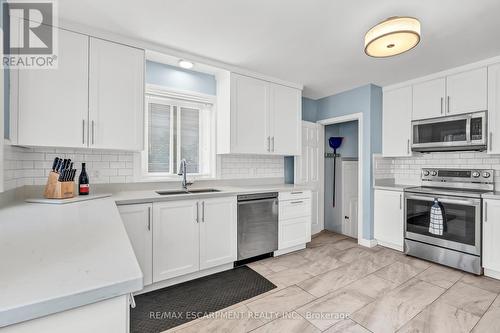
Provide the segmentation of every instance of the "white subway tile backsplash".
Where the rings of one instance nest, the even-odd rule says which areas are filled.
[[[82,162],[86,162],[88,171],[91,179],[91,183],[97,184],[114,183],[134,183],[134,157],[133,153],[117,151],[85,149],[49,148],[40,147],[32,148],[24,148],[5,145],[4,150],[4,186],[6,190],[27,185],[44,185],[49,174],[55,157],[70,158],[74,163],[74,167],[79,170]],[[282,178],[284,174],[284,158],[280,156],[240,155],[222,155],[217,158],[218,178],[224,179],[273,178]]]

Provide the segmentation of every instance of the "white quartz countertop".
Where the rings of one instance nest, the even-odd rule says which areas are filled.
[[[161,195],[155,192],[158,190],[126,191],[114,193],[112,197],[118,206],[119,205],[142,203],[165,201],[170,201],[190,199],[208,198],[235,195],[255,193],[290,191],[305,191],[311,189],[308,186],[288,184],[280,184],[278,185],[265,185],[237,187],[238,186],[218,186],[196,187],[190,187],[189,190],[195,190],[199,188],[213,188],[218,190],[218,192],[196,193],[189,194]],[[164,190],[180,190],[180,188],[167,188]]]
[[[396,184],[394,180],[392,179],[378,179],[380,180],[375,180],[373,188],[375,189],[382,190],[388,190],[397,191],[401,192],[408,188],[415,187],[419,186],[417,185],[403,184]]]
[[[61,205],[52,205],[32,203],[21,203],[0,209],[0,327],[58,312],[133,292],[143,288],[142,274],[115,204],[112,198],[99,199]]]

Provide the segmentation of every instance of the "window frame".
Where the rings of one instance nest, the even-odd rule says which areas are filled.
[[[216,175],[216,146],[215,141],[216,135],[215,131],[216,109],[216,96],[188,91],[184,91],[161,86],[147,84],[145,94],[144,135],[144,150],[134,155],[134,177],[136,182],[161,181],[179,181],[180,177],[176,174],[172,173],[174,169],[174,158],[170,158],[169,165],[170,173],[148,173],[149,131],[149,105],[151,100],[155,100],[159,103],[171,106],[170,112],[173,116],[174,107],[195,108],[199,110],[200,118],[199,135],[201,140],[209,139],[209,143],[199,147],[199,165],[201,171],[208,163],[208,172],[194,173],[189,173],[188,177],[193,180],[208,179],[215,179]],[[181,152],[181,132],[177,131],[176,135],[177,155],[177,161],[180,162]],[[171,121],[170,139],[171,143],[170,150],[171,155],[174,148],[174,122]],[[181,121],[180,112],[176,110],[178,115],[175,120],[177,128],[180,129]],[[208,109],[209,114],[203,115],[204,110]],[[204,120],[207,124],[202,126]],[[202,120],[203,116],[207,117]]]

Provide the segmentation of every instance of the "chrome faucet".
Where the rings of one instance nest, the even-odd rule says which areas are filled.
[[[178,175],[181,176],[183,176],[182,181],[182,188],[186,191],[188,186],[194,184],[191,182],[187,182],[187,163],[186,159],[182,159],[180,163]]]

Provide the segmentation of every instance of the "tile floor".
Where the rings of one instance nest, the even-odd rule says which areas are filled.
[[[476,276],[406,256],[402,253],[378,246],[371,249],[358,246],[355,240],[330,232],[322,232],[313,239],[306,249],[279,257],[267,259],[248,265],[271,281],[279,288],[219,311],[214,314],[185,324],[168,331],[181,333],[192,332],[283,332],[291,333],[328,332],[349,332],[353,333],[382,332],[437,332],[442,333],[477,332],[500,332],[500,281]]]

